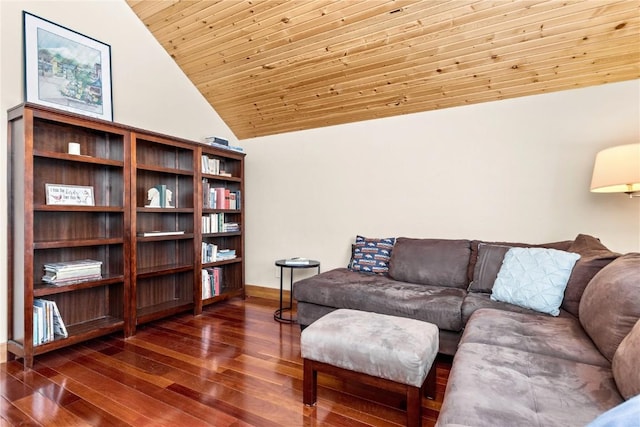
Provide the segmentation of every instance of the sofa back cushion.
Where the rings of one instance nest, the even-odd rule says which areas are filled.
[[[568,251],[570,246],[573,244],[573,240],[554,242],[539,244],[533,244],[517,242],[487,242],[476,240],[470,241],[471,247],[471,253],[467,273],[468,271],[468,279],[470,282],[474,280],[474,274],[476,270],[476,266],[479,259],[479,245],[486,244],[494,246],[519,247],[533,247],[548,248],[566,251]],[[496,276],[502,262],[502,258],[497,258],[493,257],[493,262],[498,262],[499,264],[496,271]]]
[[[470,254],[470,240],[424,239],[420,239],[401,237],[396,240],[389,265],[389,274],[391,278],[400,281],[419,284],[465,289],[468,285],[467,271]]]
[[[509,246],[489,244],[485,243],[479,243],[478,248],[478,255],[472,280],[469,286],[469,292],[476,292],[491,293],[494,284],[506,253],[510,248]]]
[[[630,331],[640,317],[640,253],[629,253],[618,258],[599,271],[588,284],[582,296],[579,307],[579,319],[583,327],[603,355],[611,361],[620,343]]]
[[[595,237],[583,234],[579,234],[567,251],[580,254],[581,258],[577,261],[565,290],[564,297],[561,307],[575,316],[578,316],[578,311],[581,298],[587,285],[594,276],[604,267],[621,255],[613,252],[608,249]]]
[[[612,368],[614,379],[621,395],[626,399],[640,394],[640,370],[638,363],[640,360],[640,319],[632,329],[630,333],[623,339],[614,355],[612,363]]]

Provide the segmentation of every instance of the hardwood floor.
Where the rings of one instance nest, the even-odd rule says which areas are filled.
[[[401,396],[319,374],[317,407],[305,407],[302,402],[302,363],[299,344],[300,330],[297,325],[280,324],[273,320],[274,301],[250,296],[247,300],[236,299],[209,307],[198,317],[186,313],[140,327],[134,337],[124,340],[120,333],[36,357],[33,370],[23,371],[21,360],[0,364],[0,426],[24,425],[29,426],[190,426],[380,426],[403,425],[405,418]],[[423,399],[423,426],[434,425],[442,399],[451,364],[450,359],[437,359],[437,395],[435,400]]]

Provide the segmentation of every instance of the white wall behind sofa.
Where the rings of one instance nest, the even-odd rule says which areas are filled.
[[[247,283],[270,287],[278,287],[273,261],[281,257],[302,256],[320,259],[324,270],[347,264],[351,244],[357,234],[373,237],[405,236],[541,242],[572,239],[580,232],[597,236],[611,249],[622,252],[640,250],[640,198],[631,200],[623,195],[591,194],[589,188],[595,154],[604,147],[640,141],[640,80],[462,107],[241,141],[248,154],[246,170],[247,241]]]

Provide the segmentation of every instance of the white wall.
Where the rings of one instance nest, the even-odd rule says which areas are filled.
[[[357,234],[373,237],[409,236],[538,242],[572,239],[580,232],[597,236],[611,249],[622,252],[640,250],[640,198],[630,199],[623,195],[592,194],[589,188],[595,154],[604,147],[640,141],[640,80],[594,87],[299,132],[241,141],[247,152],[246,177],[247,283],[272,287],[280,286],[273,263],[276,258],[302,256],[320,259],[323,270],[347,265],[351,244]]]
[[[3,152],[0,156],[0,170],[6,171],[6,110],[23,102],[22,15],[23,10],[96,39],[111,46],[114,121],[141,128],[198,141],[209,134],[227,137],[232,143],[237,143],[235,136],[148,31],[123,0],[91,1],[14,1],[0,0],[0,135]],[[0,269],[0,343],[6,342],[7,282],[7,262],[1,261]],[[7,246],[6,233],[2,233],[0,240],[0,260],[7,260]],[[0,200],[7,200],[6,173],[1,173],[0,178]],[[7,230],[7,211],[0,208],[0,229]]]

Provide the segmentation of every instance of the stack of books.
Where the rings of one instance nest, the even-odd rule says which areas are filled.
[[[224,223],[223,224],[223,228],[222,232],[236,232],[240,231],[240,227],[238,223],[232,222],[226,222]]]
[[[102,261],[87,259],[82,260],[44,264],[45,274],[41,281],[54,285],[59,286],[102,279],[101,270]]]
[[[216,257],[216,261],[221,261],[228,260],[236,258],[236,253],[235,249],[218,249]]]
[[[229,145],[228,140],[219,137],[212,136],[204,138],[206,144],[214,147],[219,148],[230,150],[238,152],[244,152],[244,149],[242,147]]]

